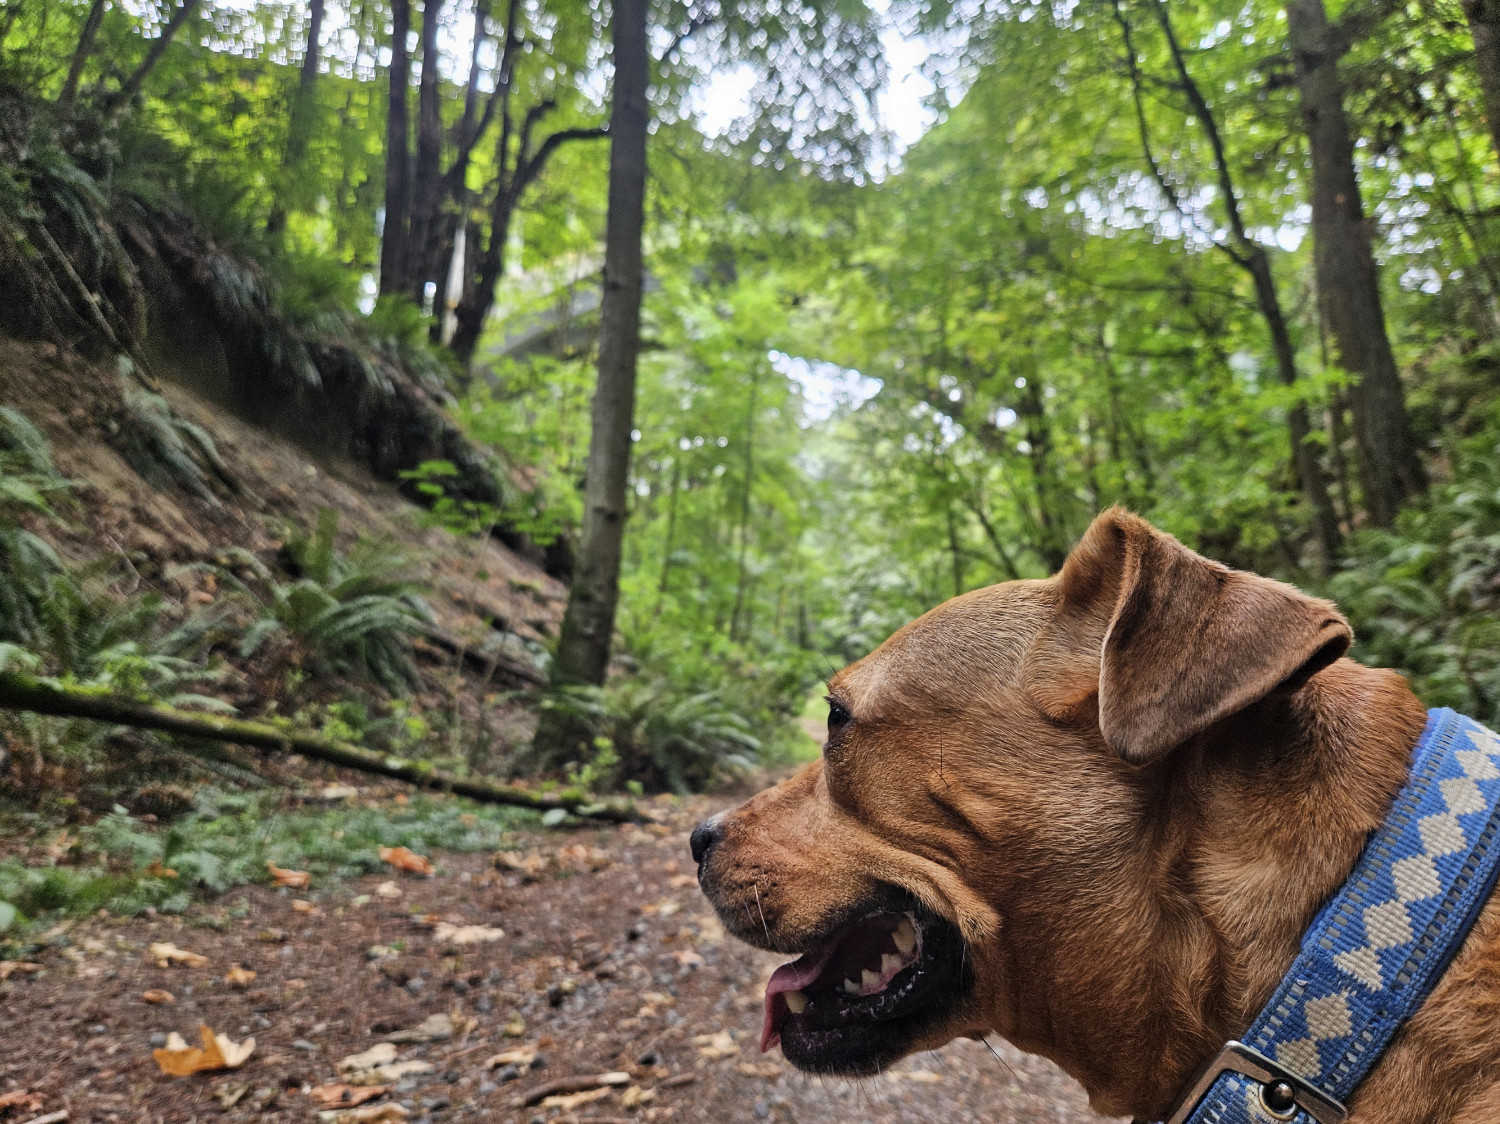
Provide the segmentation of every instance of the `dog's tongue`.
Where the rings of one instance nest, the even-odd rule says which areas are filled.
[[[780,1044],[780,1035],[777,1026],[777,997],[786,992],[803,990],[817,980],[838,946],[838,937],[807,953],[797,960],[779,967],[770,978],[765,991],[763,1027],[761,1041],[761,1052],[766,1052]]]

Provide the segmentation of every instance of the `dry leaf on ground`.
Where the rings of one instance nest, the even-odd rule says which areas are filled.
[[[168,879],[175,879],[179,877],[178,872],[174,869],[164,866],[158,858],[152,862],[143,872],[144,876]]]
[[[430,1016],[417,1026],[385,1035],[385,1040],[390,1043],[413,1043],[441,1041],[466,1033],[477,1025],[477,1020],[458,1014],[454,1015],[439,1013]]]
[[[524,879],[532,881],[539,879],[549,865],[548,858],[535,850],[524,853],[517,851],[500,851],[493,857],[496,866],[522,875]]]
[[[0,960],[0,981],[6,980],[14,973],[33,973],[41,970],[42,965],[38,963],[9,960]]]
[[[309,1096],[322,1108],[356,1107],[381,1096],[388,1092],[390,1087],[386,1085],[355,1086],[344,1083],[334,1083],[313,1087],[309,1092]]]
[[[391,881],[386,881],[377,886],[374,892],[376,896],[386,899],[393,899],[401,896],[402,892],[395,882]]]
[[[293,889],[307,889],[310,884],[311,876],[309,872],[279,867],[268,861],[266,866],[274,881],[277,886]]]
[[[219,1103],[223,1110],[227,1111],[235,1106],[250,1090],[249,1084],[243,1083],[231,1083],[222,1086],[213,1093],[214,1097]]]
[[[153,1056],[162,1072],[175,1076],[188,1076],[195,1073],[215,1070],[239,1068],[254,1053],[255,1039],[251,1037],[238,1044],[231,1041],[225,1034],[214,1034],[205,1023],[198,1028],[203,1047],[190,1047],[180,1035],[174,1032],[169,1036],[165,1047],[153,1050]]]
[[[413,1060],[378,1066],[372,1069],[356,1071],[349,1074],[347,1079],[351,1085],[368,1086],[380,1084],[393,1085],[408,1077],[435,1072],[435,1067],[432,1063],[419,1060]]]
[[[607,851],[596,846],[590,846],[580,843],[560,848],[557,853],[558,865],[581,871],[596,871],[604,869],[612,865],[613,859]]]
[[[154,1005],[170,1004],[175,1002],[175,996],[170,992],[164,989],[155,988],[145,991],[141,997],[144,1002]]]
[[[405,872],[431,877],[434,871],[432,863],[425,857],[417,854],[404,846],[397,847],[381,847],[378,854],[382,861]]]
[[[516,1065],[522,1075],[526,1073],[538,1055],[538,1049],[532,1045],[499,1053],[490,1057],[484,1064],[484,1068],[491,1069],[509,1065]]]
[[[313,914],[318,912],[317,908],[313,902],[300,899],[294,899],[291,904],[292,909],[297,912]]]
[[[233,989],[245,989],[257,976],[257,972],[244,967],[238,963],[234,963],[224,977],[224,982]]]
[[[44,1096],[39,1093],[35,1093],[25,1090],[16,1090],[0,1095],[0,1110],[13,1108],[17,1108],[24,1112],[33,1113],[38,1111],[44,1103]]]
[[[159,942],[150,944],[150,954],[158,967],[165,968],[177,964],[194,968],[206,967],[209,962],[207,958],[197,953],[182,949],[169,942]]]
[[[437,943],[460,946],[498,941],[505,937],[505,931],[501,928],[479,925],[455,925],[445,921],[437,924],[434,930],[434,939]]]
[[[656,1089],[647,1090],[637,1085],[631,1085],[621,1095],[621,1106],[627,1109],[631,1109],[655,1099]]]
[[[694,1037],[693,1042],[701,1056],[711,1059],[719,1059],[739,1053],[739,1048],[728,1029],[713,1034],[698,1035]]]
[[[347,1056],[337,1063],[337,1069],[340,1073],[370,1069],[396,1061],[397,1053],[396,1046],[387,1042],[381,1042],[360,1053]]]

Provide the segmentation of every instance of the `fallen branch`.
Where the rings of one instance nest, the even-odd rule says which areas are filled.
[[[602,1074],[565,1077],[548,1082],[512,1099],[511,1108],[519,1108],[534,1105],[550,1096],[586,1091],[604,1087],[617,1087],[629,1085],[632,1079],[628,1073],[617,1071]]]
[[[547,686],[548,678],[535,668],[515,659],[496,652],[487,652],[466,643],[461,639],[435,626],[431,626],[423,632],[421,639],[446,654],[460,659],[474,670],[486,674],[491,674],[497,669],[523,682],[538,686]]]
[[[185,736],[233,743],[261,749],[295,752],[309,758],[410,783],[418,787],[456,794],[484,803],[526,807],[543,811],[562,809],[577,816],[619,822],[641,822],[648,819],[632,802],[620,799],[597,800],[584,795],[538,793],[523,788],[476,779],[462,779],[437,771],[426,763],[385,756],[311,731],[139,702],[123,696],[57,685],[20,672],[0,672],[0,708],[25,710],[44,715],[88,719]]]

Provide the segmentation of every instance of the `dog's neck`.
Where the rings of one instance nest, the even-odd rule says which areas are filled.
[[[1124,853],[1101,857],[1100,877],[1116,895],[1107,907],[1092,895],[1075,920],[1091,937],[1065,951],[1069,970],[1046,975],[1072,981],[1068,990],[1038,989],[1041,1010],[1019,1011],[1012,1039],[1057,1061],[1084,1084],[1097,1111],[1159,1120],[1199,1067],[1250,1024],[1295,957],[1303,933],[1323,902],[1345,881],[1369,834],[1382,823],[1405,777],[1427,713],[1399,676],[1341,660],[1295,691],[1273,697],[1213,728],[1159,766],[1120,778],[1121,798],[1134,812],[1133,830],[1120,840]],[[1098,966],[1078,986],[1078,957],[1090,955]]]

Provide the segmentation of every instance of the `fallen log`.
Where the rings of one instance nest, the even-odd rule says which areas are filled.
[[[544,793],[483,780],[458,778],[438,771],[425,762],[390,757],[304,729],[183,710],[159,704],[144,703],[121,695],[56,684],[20,672],[0,672],[0,708],[24,710],[44,715],[86,719],[185,736],[234,743],[259,749],[295,752],[309,758],[368,773],[404,781],[418,787],[460,795],[484,803],[524,807],[543,811],[562,810],[578,816],[617,822],[642,822],[649,819],[633,802],[617,798],[599,799],[580,793]]]

